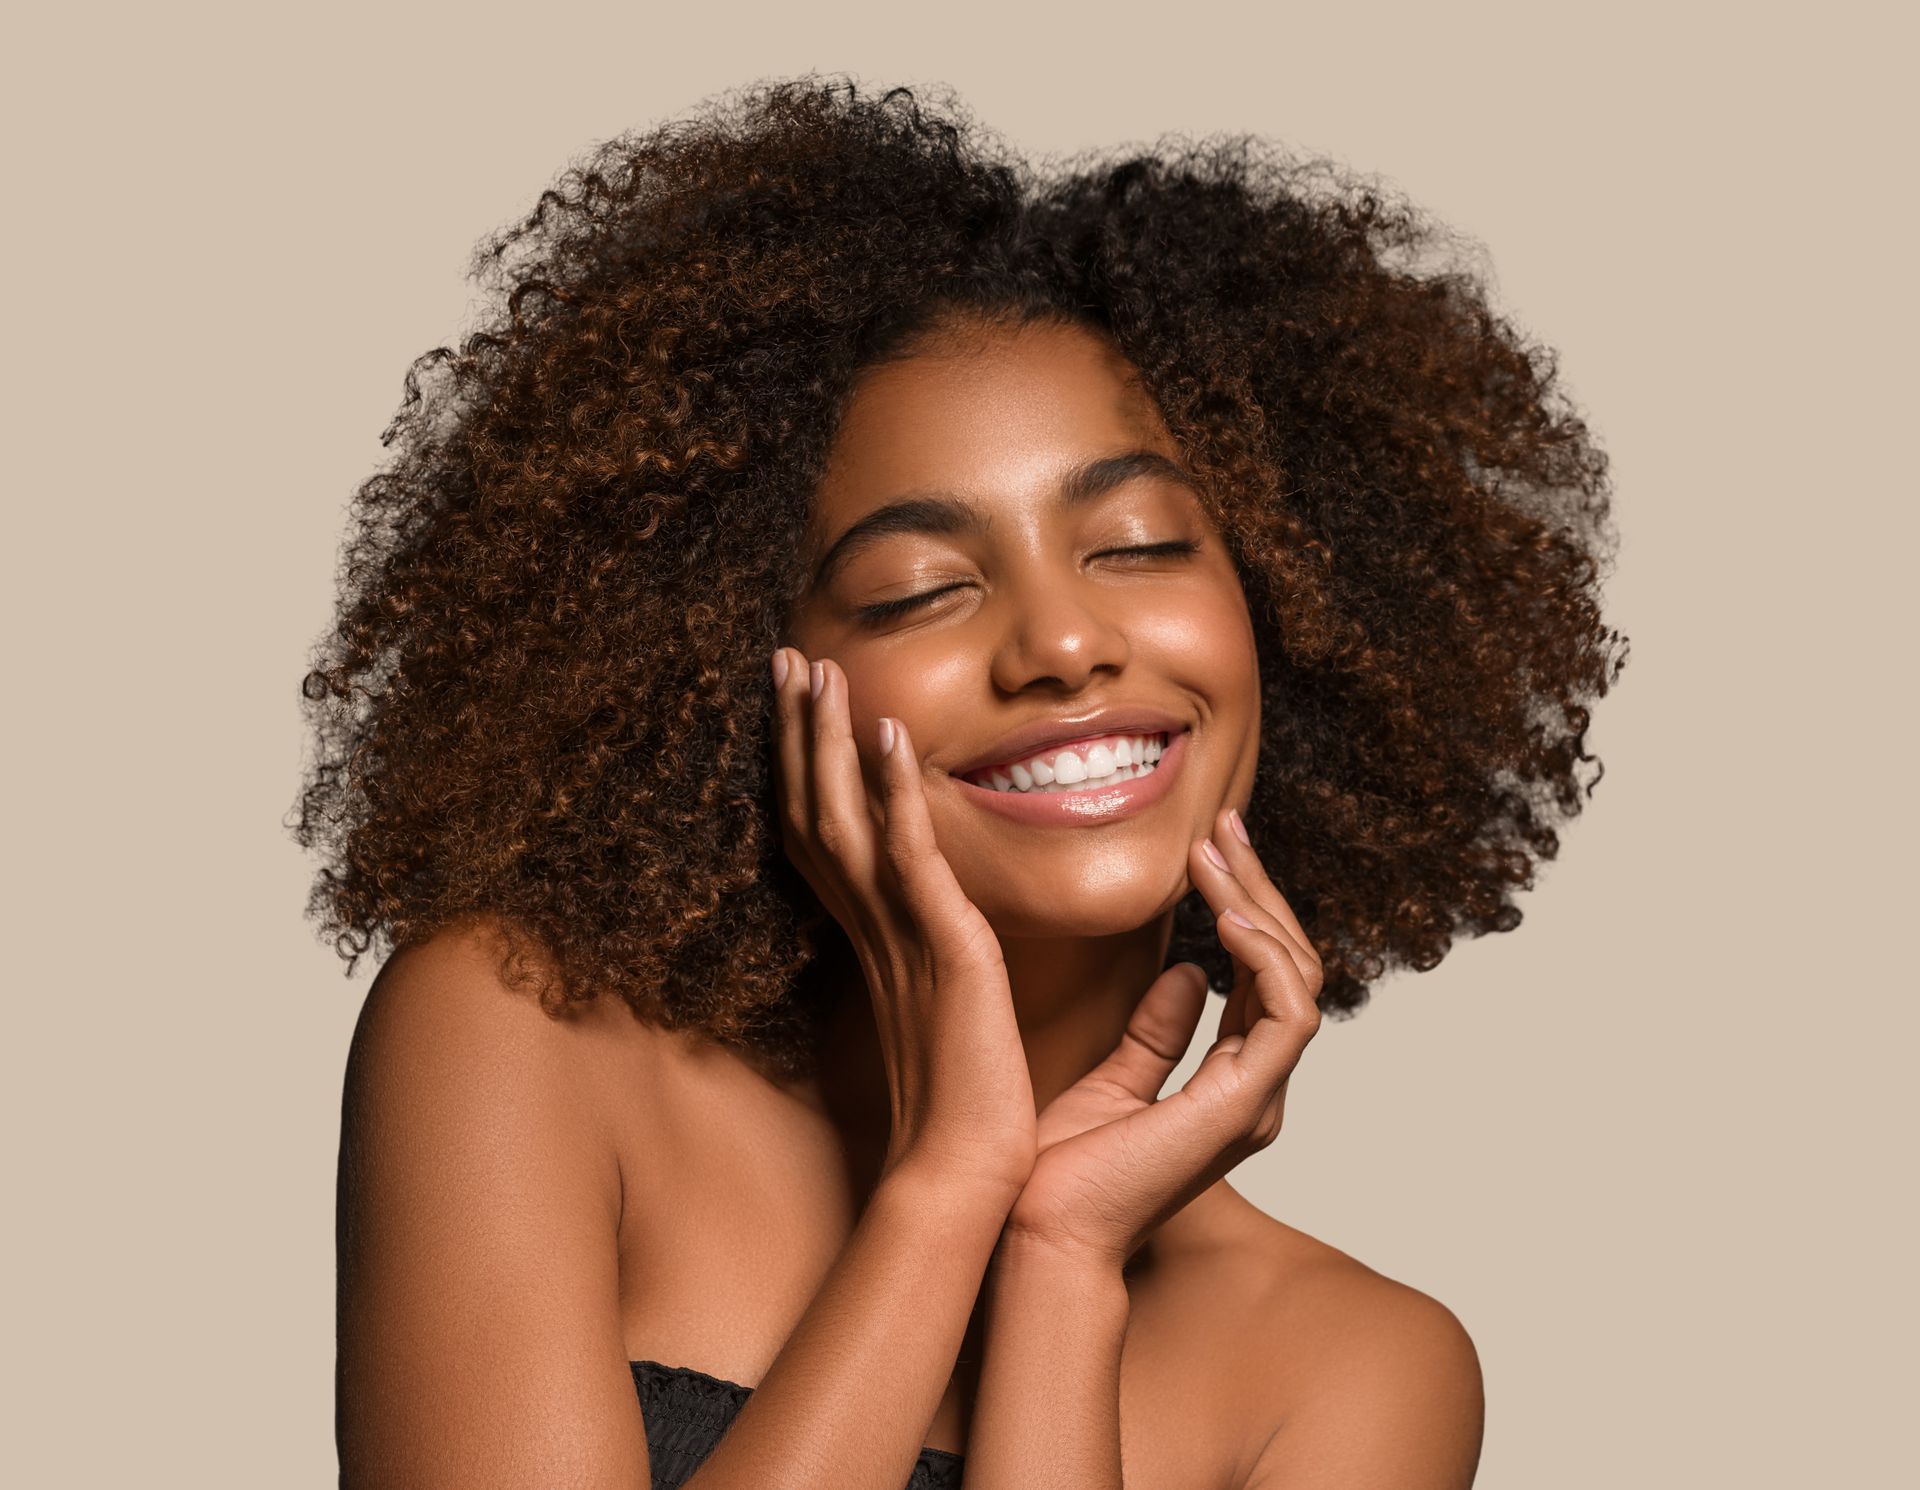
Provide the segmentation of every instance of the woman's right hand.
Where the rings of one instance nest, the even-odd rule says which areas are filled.
[[[914,744],[899,720],[881,719],[870,747],[880,792],[868,790],[853,733],[846,674],[829,659],[810,663],[795,647],[774,652],[777,748],[776,783],[785,851],[847,934],[865,975],[891,1098],[891,1130],[883,1174],[901,1168],[984,1187],[1011,1207],[1035,1164],[1037,1126],[1032,1088],[1000,944],[989,923],[961,889],[935,839]]]

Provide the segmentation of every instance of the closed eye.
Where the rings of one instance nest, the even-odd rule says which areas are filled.
[[[905,614],[953,590],[965,587],[967,582],[957,582],[920,593],[874,603],[858,608],[855,613],[857,620],[867,624],[879,624]],[[1195,540],[1183,539],[1100,551],[1091,556],[1095,558],[1121,556],[1148,558],[1179,556],[1197,552],[1199,545]]]
[[[1195,553],[1199,546],[1196,541],[1182,539],[1147,545],[1101,551],[1093,557],[1100,557],[1123,554],[1155,557]]]

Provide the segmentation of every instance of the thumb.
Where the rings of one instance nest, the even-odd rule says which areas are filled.
[[[1183,1057],[1198,1026],[1208,991],[1206,972],[1196,964],[1183,961],[1163,971],[1140,998],[1114,1051],[1088,1076],[1120,1087],[1143,1103],[1151,1103]]]

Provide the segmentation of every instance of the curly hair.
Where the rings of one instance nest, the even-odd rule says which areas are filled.
[[[469,275],[492,292],[480,329],[416,358],[383,444],[398,452],[355,493],[335,615],[301,688],[315,736],[291,831],[323,860],[307,910],[347,963],[477,917],[508,931],[505,977],[534,984],[551,1013],[611,989],[655,1024],[697,1029],[785,1072],[806,1070],[845,937],[783,854],[774,805],[767,661],[800,588],[810,497],[857,374],[941,320],[1059,321],[1098,330],[1138,366],[1235,559],[1257,632],[1264,731],[1247,822],[1325,963],[1324,1010],[1350,1016],[1389,967],[1433,968],[1456,938],[1517,927],[1515,904],[1602,770],[1584,746],[1589,710],[1626,664],[1625,638],[1601,623],[1599,585],[1613,557],[1608,460],[1556,381],[1557,359],[1491,309],[1476,247],[1369,178],[1243,135],[1027,164],[942,92],[884,91],[812,74],[721,94],[686,118],[601,144],[476,250]],[[1196,891],[1177,908],[1169,958],[1198,961],[1220,987],[1229,964]]]

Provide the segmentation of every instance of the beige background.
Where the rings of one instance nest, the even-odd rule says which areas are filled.
[[[370,970],[348,982],[299,914],[311,869],[283,831],[304,747],[296,684],[327,613],[347,497],[373,468],[408,359],[463,329],[466,253],[590,144],[766,74],[845,69],[872,83],[947,81],[1008,138],[1035,152],[1217,129],[1267,132],[1387,178],[1488,247],[1503,308],[1561,350],[1565,377],[1614,457],[1624,544],[1611,602],[1634,656],[1590,736],[1607,774],[1510,934],[1460,946],[1435,973],[1392,978],[1357,1021],[1328,1025],[1295,1079],[1282,1138],[1235,1177],[1262,1206],[1452,1306],[1479,1343],[1491,1400],[1481,1487],[1913,1485],[1912,1080],[1915,981],[1893,929],[1910,921],[1913,344],[1911,119],[1895,116],[1913,38],[1851,3],[1793,18],[1756,5],[966,6],[936,19],[911,6],[722,8],[700,23],[635,5],[454,6],[119,6],[13,20],[7,68],[7,780],[7,1478],[18,1485],[331,1485],[332,1190],[343,1052]]]

